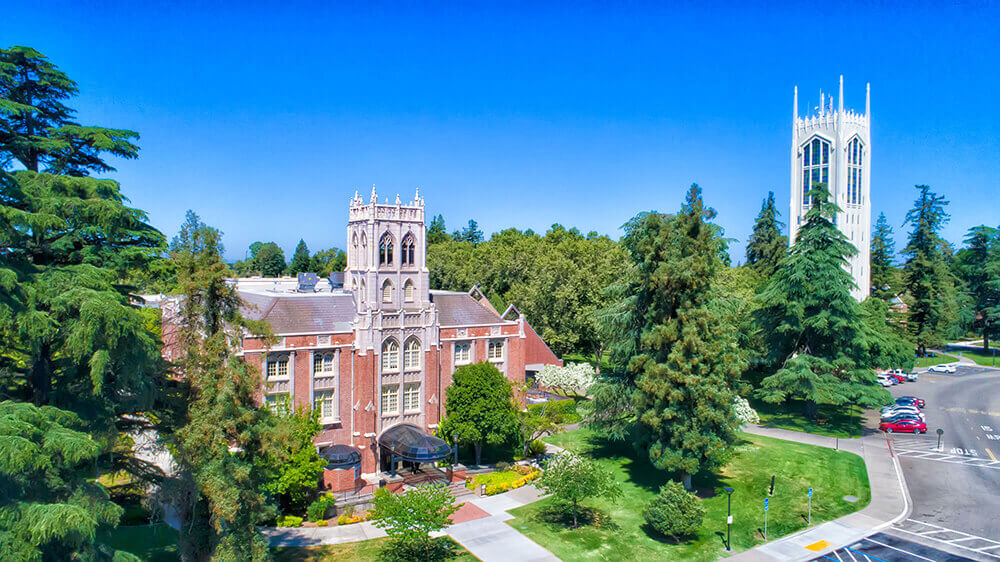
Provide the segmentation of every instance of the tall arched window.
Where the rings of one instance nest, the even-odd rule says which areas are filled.
[[[819,183],[829,184],[830,143],[820,138],[814,138],[802,148],[802,203],[805,207],[811,204],[811,197],[809,193],[812,187]]]
[[[414,302],[415,286],[412,280],[408,279],[404,285],[404,302]]]
[[[384,341],[382,345],[382,355],[381,360],[383,372],[388,371],[399,371],[399,346],[396,340],[392,338],[389,338]]]
[[[402,264],[410,266],[414,265],[415,261],[415,241],[412,234],[407,234],[402,241],[401,248],[402,251],[401,256]]]
[[[360,301],[365,303],[366,299],[366,282],[363,278],[361,282],[360,293]]]
[[[358,261],[359,255],[359,240],[356,232],[353,237],[352,244],[352,250],[350,258],[351,264],[352,267],[356,267],[359,265]]]
[[[392,303],[392,284],[388,279],[383,282],[382,288],[382,302],[387,303]]]
[[[420,341],[416,337],[412,337],[405,341],[404,350],[404,369],[419,369],[421,363],[420,359],[421,349]]]
[[[393,243],[392,236],[387,232],[381,236],[379,247],[379,265],[393,265]]]
[[[860,205],[862,201],[862,169],[864,157],[864,146],[860,139],[855,136],[848,144],[847,150],[848,162],[848,173],[847,204]]]
[[[360,265],[363,267],[367,265],[367,258],[368,254],[366,233],[363,232],[361,236],[361,255],[359,261]]]

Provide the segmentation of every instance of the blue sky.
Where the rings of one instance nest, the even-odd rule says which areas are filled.
[[[344,245],[347,204],[355,190],[410,197],[419,185],[429,214],[443,213],[451,230],[474,218],[487,233],[510,226],[544,231],[552,222],[618,236],[621,223],[642,210],[676,210],[690,182],[699,182],[728,235],[737,239],[732,255],[739,260],[762,199],[772,189],[787,221],[792,86],[799,85],[801,112],[817,104],[820,89],[833,94],[840,74],[845,75],[846,105],[863,111],[865,82],[872,82],[873,220],[883,210],[897,231],[897,248],[903,247],[902,221],[916,194],[913,184],[928,183],[952,202],[946,238],[958,243],[971,225],[1000,223],[1000,96],[998,6],[951,3],[800,3],[780,4],[683,2],[667,6],[650,3],[368,3],[247,2],[223,8],[204,2],[50,2],[15,2],[5,6],[0,45],[24,44],[40,49],[79,83],[81,95],[75,103],[81,122],[138,130],[142,149],[139,160],[118,162],[114,178],[160,230],[173,236],[189,207],[224,231],[228,257],[241,259],[249,242],[275,240],[290,253],[300,236],[314,250]]]

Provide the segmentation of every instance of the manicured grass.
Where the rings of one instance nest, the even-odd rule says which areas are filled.
[[[998,356],[995,361],[992,352],[987,353],[981,347],[976,350],[963,349],[959,351],[952,351],[951,353],[957,354],[961,353],[961,356],[972,360],[982,366],[1000,366],[1000,350],[996,351]]]
[[[846,438],[860,436],[862,424],[861,407],[818,405],[817,419],[810,420],[805,414],[804,404],[800,401],[792,401],[782,404],[771,404],[754,399],[751,404],[760,415],[761,425],[834,437]]]
[[[325,546],[309,547],[288,547],[272,549],[273,558],[275,562],[320,562],[343,561],[371,561],[376,560],[378,554],[384,544],[391,539],[385,538],[379,538],[362,541]],[[449,537],[440,537],[435,541],[447,543],[455,554],[449,561],[458,562],[471,562],[479,560]]]
[[[714,560],[723,554],[726,526],[727,500],[722,488],[732,486],[736,490],[732,497],[733,520],[732,537],[734,551],[741,551],[762,543],[763,503],[773,474],[777,477],[768,515],[768,537],[773,540],[806,527],[808,487],[813,487],[812,521],[814,525],[863,508],[870,500],[867,475],[862,458],[846,452],[744,434],[743,441],[730,461],[718,474],[694,479],[707,511],[703,526],[696,539],[678,544],[645,530],[641,511],[670,475],[654,468],[643,459],[636,460],[629,445],[613,446],[586,429],[548,437],[547,442],[591,456],[613,471],[623,487],[624,496],[616,505],[597,498],[585,504],[603,514],[597,526],[586,526],[573,530],[548,518],[545,512],[554,502],[549,498],[510,511],[516,517],[508,523],[564,560]],[[841,499],[850,494],[861,499],[853,505]]]
[[[933,357],[916,358],[915,368],[924,368],[940,364],[950,363],[954,363],[958,361],[958,359],[942,354],[937,354]]]
[[[111,530],[100,531],[98,535],[98,542],[109,546],[117,550],[122,550],[135,555],[146,562],[175,562],[179,560],[178,541],[178,532],[163,523],[150,525],[121,526]]]

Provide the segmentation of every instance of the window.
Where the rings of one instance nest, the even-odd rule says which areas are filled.
[[[420,362],[421,346],[419,340],[416,338],[411,338],[406,341],[404,348],[404,369],[419,369],[421,361]]]
[[[359,262],[361,266],[367,266],[367,240],[366,233],[363,232],[361,238],[361,254]]]
[[[381,266],[393,264],[393,243],[392,236],[387,232],[381,236],[379,247],[379,265]]]
[[[383,415],[388,414],[399,414],[399,400],[398,385],[386,385],[382,387],[381,398],[381,412]]]
[[[404,412],[419,411],[420,409],[420,384],[408,384],[404,386],[403,397],[403,406]]]
[[[488,357],[490,361],[503,361],[504,341],[490,341],[488,349]]]
[[[402,264],[410,266],[414,265],[415,261],[415,242],[412,234],[407,234],[404,238],[401,247],[402,251],[401,258]]]
[[[468,342],[457,342],[455,345],[455,365],[463,365],[471,362],[471,344]]]
[[[392,303],[392,286],[390,280],[385,280],[382,286],[382,302],[387,303]]]
[[[365,302],[366,300],[366,282],[363,278],[361,282],[360,294],[360,298],[361,302]]]
[[[289,414],[291,410],[291,403],[290,396],[286,393],[281,393],[277,394],[266,394],[264,398],[265,402],[265,407],[273,412],[283,415]]]
[[[315,411],[319,413],[321,421],[330,422],[338,419],[338,408],[335,400],[336,394],[334,390],[326,390],[322,391],[316,391],[314,395],[314,402],[313,406]]]
[[[314,374],[321,375],[336,374],[336,368],[335,353],[316,353],[314,356]]]
[[[353,237],[352,244],[352,252],[350,258],[351,266],[355,268],[358,267],[359,247],[358,237],[356,232]]]
[[[802,203],[805,207],[811,204],[811,197],[809,193],[812,187],[819,183],[829,184],[830,143],[818,138],[814,138],[802,148]]]
[[[277,357],[269,358],[267,362],[266,375],[268,380],[272,380],[287,379],[289,376],[289,363],[288,356]]]
[[[864,156],[864,149],[861,140],[855,137],[848,143],[847,156],[848,161],[847,204],[860,205],[862,201],[862,168]]]
[[[382,345],[382,371],[397,371],[399,368],[399,347],[397,341],[391,338],[384,341]]]
[[[411,280],[407,280],[404,285],[404,298],[405,302],[413,302],[415,289],[414,284]]]

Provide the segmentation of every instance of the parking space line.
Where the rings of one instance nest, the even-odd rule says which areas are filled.
[[[931,562],[936,562],[929,558],[924,557],[917,554],[900,549],[869,538],[864,539],[867,540],[877,545],[892,549],[917,558]]]
[[[995,462],[998,460],[990,450],[989,448],[984,448],[992,460]]]
[[[866,553],[859,552],[849,548],[848,546],[844,548],[849,551],[855,552],[862,555],[867,560],[875,560],[881,562],[889,562],[885,560]],[[869,538],[865,540],[870,540]],[[875,542],[874,540],[870,542]]]
[[[904,523],[912,523],[923,526],[923,528],[931,528],[936,530],[925,531],[927,530],[919,531],[905,529],[900,526],[893,526],[893,529],[902,532],[929,540],[946,544],[965,550],[982,554],[992,558],[1000,559],[1000,556],[986,551],[1000,548],[1000,542],[960,531],[943,527],[942,526],[913,519],[906,519]],[[992,543],[988,546],[982,547],[974,547],[958,544],[959,542],[974,539],[987,543]],[[928,536],[940,532],[949,532],[961,536],[960,538],[946,539]]]

